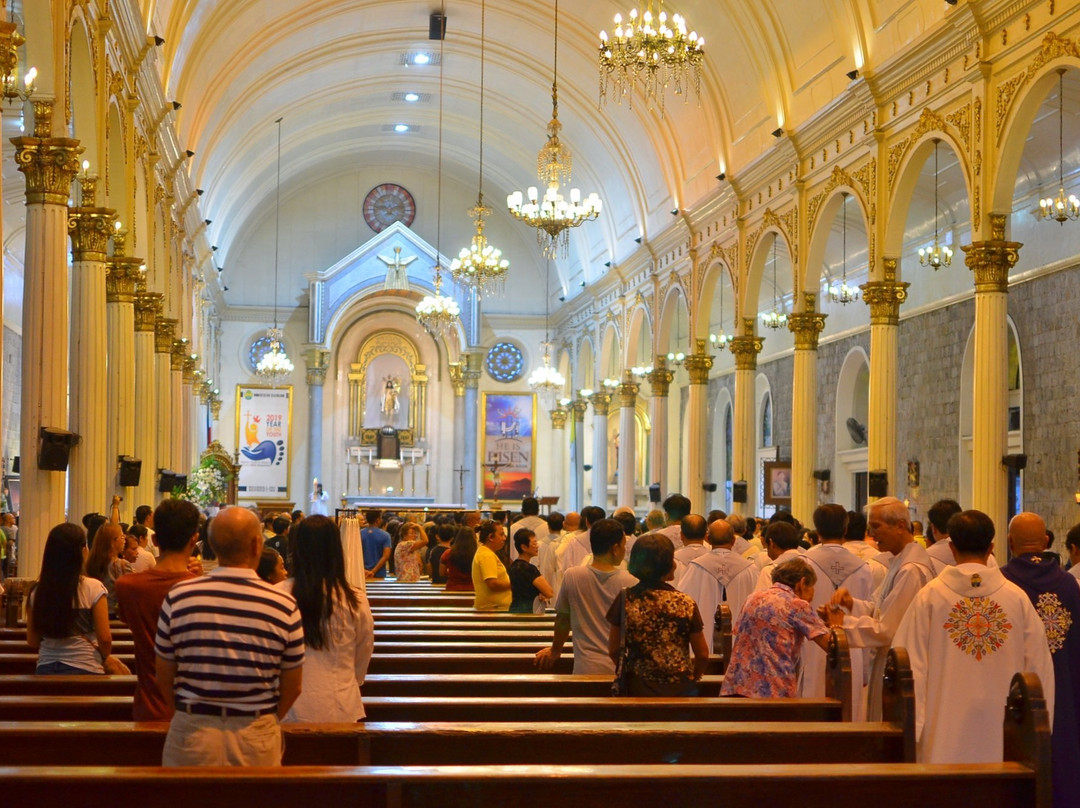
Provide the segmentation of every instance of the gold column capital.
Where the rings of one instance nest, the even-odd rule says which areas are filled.
[[[900,304],[906,300],[909,283],[892,280],[870,281],[860,286],[864,302],[870,306],[870,321],[872,325],[898,325]]]
[[[18,169],[24,174],[27,204],[45,204],[66,205],[70,194],[70,185],[80,168],[79,157],[83,151],[76,139],[49,137],[51,130],[52,101],[34,101],[35,115],[35,137],[17,137],[11,140],[16,149],[15,158]]]
[[[94,206],[92,195],[89,205],[69,208],[68,229],[72,245],[72,262],[102,262],[106,260],[108,242],[113,228],[112,224],[116,215],[114,210]]]
[[[713,365],[713,356],[707,352],[705,339],[695,339],[695,351],[685,358],[684,363],[689,375],[689,381],[691,385],[707,385],[709,372]]]
[[[823,331],[827,315],[812,312],[794,313],[788,316],[788,329],[794,334],[795,346],[796,350],[817,350],[819,335]]]
[[[161,315],[163,307],[163,294],[143,291],[136,293],[134,300],[135,320],[135,332],[155,332],[158,319]]]
[[[1002,239],[992,239],[961,246],[965,254],[965,265],[974,272],[975,293],[1008,292],[1008,272],[1017,263],[1019,250],[1023,246],[1021,242],[1006,241]],[[1004,236],[1004,225],[1001,225],[1000,234]],[[994,234],[998,235],[999,230],[995,228]]]
[[[674,378],[674,372],[668,369],[666,356],[658,355],[655,358],[653,369],[647,376],[653,397],[668,397],[670,386]]]
[[[184,384],[193,384],[195,380],[195,374],[197,361],[194,357],[187,355],[182,358],[181,363],[181,369]]]
[[[106,284],[106,302],[111,303],[133,303],[135,298],[140,278],[143,274],[141,259],[121,256],[115,256],[107,261]]]
[[[752,335],[733,336],[727,345],[734,356],[737,370],[752,370],[756,369],[757,356],[763,348],[763,338]]]
[[[171,347],[171,369],[175,371],[183,371],[184,367],[184,363],[187,359],[189,354],[188,349],[188,340],[182,337],[174,340]]]
[[[449,374],[455,397],[463,397],[465,392],[464,366],[464,362],[453,362],[449,364]]]
[[[329,366],[330,351],[323,348],[312,348],[305,352],[304,357],[306,364],[306,381],[309,386],[323,386]]]
[[[220,415],[222,402],[221,398],[213,397],[210,400],[209,404],[211,411],[212,419],[216,421],[220,420]]]
[[[469,389],[477,389],[482,372],[483,360],[484,354],[479,351],[467,351],[462,356],[465,362],[465,366],[463,370],[463,376],[465,387]]]
[[[632,408],[636,406],[640,385],[633,381],[631,377],[623,380],[616,389],[620,408]]]
[[[570,406],[575,422],[582,423],[589,404],[589,400],[582,398],[572,400]]]
[[[156,321],[155,326],[155,352],[161,354],[172,354],[175,332],[178,324],[178,320],[174,318],[161,317],[159,316]]]
[[[557,407],[550,411],[552,426],[553,430],[560,430],[565,428],[569,412],[569,411],[561,407]]]
[[[605,391],[598,391],[593,393],[588,397],[588,401],[592,404],[594,415],[604,417],[608,416],[611,408],[612,397],[611,394]]]

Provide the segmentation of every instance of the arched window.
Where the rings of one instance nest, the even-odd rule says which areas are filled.
[[[761,427],[761,447],[765,448],[773,446],[773,423],[771,401],[771,393],[766,395],[762,404]]]

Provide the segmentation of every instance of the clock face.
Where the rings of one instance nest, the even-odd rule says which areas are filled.
[[[415,216],[415,203],[411,194],[403,186],[388,183],[375,186],[366,196],[363,207],[364,220],[375,232],[379,232],[399,220],[407,227],[411,225]]]

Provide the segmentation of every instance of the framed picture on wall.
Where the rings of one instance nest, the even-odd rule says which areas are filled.
[[[789,460],[783,461],[765,461],[763,465],[764,471],[764,503],[776,507],[782,507],[791,508],[791,464]]]
[[[236,427],[239,445],[239,459],[238,498],[242,500],[253,499],[289,499],[289,486],[292,450],[291,430],[292,410],[292,386],[272,387],[256,385],[237,385],[236,404]]]

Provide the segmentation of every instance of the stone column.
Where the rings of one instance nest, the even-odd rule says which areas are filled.
[[[683,492],[691,501],[694,512],[704,515],[707,510],[705,506],[704,477],[707,418],[707,387],[709,373],[713,365],[713,357],[707,351],[707,341],[703,339],[695,339],[695,351],[686,357],[685,362],[689,377],[688,422],[688,440],[686,445],[688,469],[687,491]]]
[[[469,351],[464,354],[465,366],[462,372],[465,386],[464,397],[464,418],[463,461],[465,469],[464,482],[465,508],[476,508],[478,494],[482,494],[478,481],[482,480],[478,465],[485,461],[480,455],[478,445],[479,433],[479,406],[478,387],[482,369],[483,353],[479,351]]]
[[[884,258],[886,280],[871,281],[861,286],[864,302],[871,307],[871,344],[869,393],[868,440],[868,467],[870,471],[884,470],[888,476],[888,490],[897,490],[896,435],[897,366],[899,306],[907,297],[908,283],[896,281],[897,259]]]
[[[185,473],[193,468],[201,451],[196,448],[196,436],[197,391],[198,375],[196,371],[197,359],[196,354],[188,354],[183,361],[181,371],[184,433],[182,442],[181,471]]]
[[[328,489],[322,466],[323,430],[323,394],[325,378],[327,373],[330,353],[327,349],[317,347],[308,350],[305,354],[306,368],[306,378],[309,398],[308,477],[321,479],[324,489]]]
[[[131,493],[132,507],[153,504],[156,499],[156,491],[158,402],[164,395],[157,386],[155,371],[155,338],[156,324],[162,310],[163,302],[161,293],[141,292],[136,294],[134,304],[135,324],[134,347],[135,362],[134,403],[134,455],[142,461],[139,486]]]
[[[464,408],[466,388],[464,373],[465,361],[449,363],[449,372],[454,394],[453,405],[453,436],[452,455],[454,468],[466,468],[464,450],[465,415]],[[458,477],[458,472],[454,472],[452,487],[452,496],[448,499],[455,502],[463,498],[463,486]],[[447,467],[443,463],[442,468]]]
[[[1001,462],[1008,449],[1008,332],[1007,315],[1009,270],[1017,263],[1021,243],[1005,240],[1006,215],[991,214],[991,239],[963,246],[966,266],[974,272],[975,292],[974,360],[972,446],[972,508],[983,511],[994,520],[998,537],[1006,536],[1008,515],[1008,472]],[[1007,560],[1007,542],[999,539],[995,544],[997,558],[1003,565]]]
[[[826,315],[814,312],[813,295],[807,294],[807,311],[789,315],[788,328],[794,335],[795,344],[793,378],[792,422],[792,480],[791,503],[793,515],[805,524],[809,524],[817,504],[816,480],[812,477],[816,455],[817,377],[817,352],[819,336],[824,327]]]
[[[588,398],[593,408],[593,453],[592,476],[593,482],[591,504],[601,507],[607,512],[608,448],[608,416],[610,411],[612,398],[611,394],[605,390],[592,393]]]
[[[70,208],[68,225],[72,243],[70,364],[70,429],[82,438],[70,454],[69,519],[77,522],[86,514],[92,512],[108,513],[109,472],[115,468],[115,456],[110,458],[108,449],[110,381],[107,376],[106,289],[106,253],[115,213],[111,209],[96,207],[96,177],[84,177],[81,181],[81,206]]]
[[[763,347],[763,339],[753,334],[754,323],[752,318],[745,318],[743,335],[733,337],[728,344],[735,360],[735,384],[733,428],[732,475],[733,482],[742,481],[747,484],[747,503],[733,502],[732,512],[752,517],[757,511],[757,495],[755,481],[755,452],[756,424],[754,395],[757,357]]]
[[[552,488],[549,494],[560,498],[559,508],[565,508],[567,500],[566,490],[567,470],[565,457],[566,451],[566,435],[565,428],[569,411],[558,406],[550,411],[552,430],[552,442],[547,453],[547,461],[551,470],[551,476]]]
[[[630,370],[625,370],[622,382],[616,390],[620,409],[620,422],[619,431],[617,504],[619,506],[625,505],[633,508],[636,503],[636,421],[635,414],[639,385],[634,382]]]
[[[176,319],[159,317],[155,324],[155,382],[157,426],[156,435],[156,467],[151,470],[154,480],[155,491],[158,483],[157,476],[158,469],[174,470],[173,444],[177,435],[176,422],[179,411],[179,405],[172,383],[172,358],[174,338],[177,323]]]
[[[119,493],[117,472],[119,456],[135,456],[135,325],[134,302],[137,286],[142,280],[142,260],[126,256],[126,233],[119,231],[114,234],[114,255],[107,263],[105,286],[108,339],[108,441],[106,450],[108,494]],[[133,515],[132,490],[121,492],[124,498],[121,509],[123,521],[131,522]]]
[[[656,355],[653,370],[647,377],[651,387],[650,414],[652,429],[650,435],[650,446],[651,482],[659,483],[661,502],[667,494],[668,476],[667,449],[669,437],[668,432],[668,397],[671,384],[675,373],[667,368],[666,356]]]
[[[570,404],[573,419],[571,437],[571,481],[569,497],[569,509],[579,512],[585,506],[584,493],[584,417],[588,407],[588,401],[582,398],[573,400]]]
[[[71,182],[78,170],[79,141],[52,137],[52,100],[34,100],[34,136],[14,138],[16,164],[25,177],[26,194],[20,442],[22,455],[19,577],[36,578],[40,570],[41,558],[48,532],[56,524],[64,520],[66,473],[37,469],[36,457],[41,427],[67,428],[69,297],[67,257],[68,212],[67,205]]]

